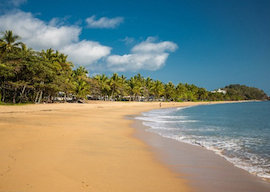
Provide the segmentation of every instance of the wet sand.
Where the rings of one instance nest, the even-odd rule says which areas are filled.
[[[188,180],[190,185],[194,190],[196,192],[266,192],[270,192],[270,183],[254,175],[252,175],[246,171],[236,167],[231,163],[225,160],[223,157],[219,156],[213,152],[201,147],[188,144],[171,139],[165,138],[157,134],[145,131],[148,127],[143,126],[141,120],[136,120],[133,125],[136,129],[134,136],[144,141],[147,145],[151,146],[157,157],[160,161],[168,166],[173,172],[180,173]]]

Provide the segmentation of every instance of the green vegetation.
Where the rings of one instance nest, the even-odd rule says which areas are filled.
[[[257,88],[252,87],[248,87],[244,85],[235,84],[233,85],[225,86],[224,91],[225,89],[229,97],[235,100],[253,100],[257,99],[260,100],[264,100],[268,99],[268,97],[264,92],[264,91]]]
[[[194,85],[184,84],[180,83],[175,85],[171,82],[165,84],[158,80],[154,80],[149,77],[145,78],[138,74],[128,80],[124,75],[120,76],[115,73],[110,77],[103,75],[97,75],[93,77],[88,77],[88,72],[83,66],[73,70],[74,65],[67,60],[68,56],[51,49],[39,51],[34,51],[21,42],[18,42],[19,38],[10,31],[2,33],[0,41],[0,103],[29,103],[52,102],[59,100],[64,101],[80,101],[87,98],[91,99],[129,101],[211,101],[222,100],[263,99],[267,98],[266,94],[261,90],[254,88],[238,85],[231,85],[224,88],[227,93],[214,92],[210,92],[203,88],[198,87]]]

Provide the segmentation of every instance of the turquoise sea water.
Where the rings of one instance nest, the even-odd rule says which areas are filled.
[[[150,111],[142,114],[138,119],[142,120],[144,125],[149,127],[147,130],[168,138],[191,144],[200,146],[216,152],[217,154],[222,156],[236,166],[246,170],[253,174],[263,178],[270,178],[270,102],[249,102],[247,103],[238,103],[211,105],[205,105],[185,108],[163,109]]]

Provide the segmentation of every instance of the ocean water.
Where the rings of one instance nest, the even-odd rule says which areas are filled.
[[[270,102],[250,102],[246,103],[234,103],[228,104],[206,105],[191,107],[154,110],[141,114],[143,115],[135,118],[141,120],[142,120],[144,125],[148,127],[147,131],[153,132],[165,137],[194,145],[197,145],[213,151],[238,167],[258,176],[266,179],[270,179]]]

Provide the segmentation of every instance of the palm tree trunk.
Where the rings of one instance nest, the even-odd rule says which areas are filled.
[[[24,93],[26,88],[26,86],[25,84],[21,93],[21,97]]]
[[[22,101],[22,97],[25,91],[26,87],[26,86],[25,84],[20,95],[20,104]]]
[[[16,91],[13,96],[13,104],[17,103],[16,102],[16,93],[17,95]]]
[[[3,92],[2,97],[2,102],[5,102],[5,89],[3,88],[2,94]]]
[[[64,101],[66,104],[67,100],[67,93],[65,93],[64,97]]]
[[[112,90],[111,99],[114,99],[114,89]]]
[[[40,90],[39,92],[38,90],[35,100],[35,103],[37,103],[39,95]]]
[[[13,104],[17,103],[16,102],[17,89],[18,88],[15,88],[15,92],[13,96]]]
[[[40,94],[38,102],[39,104],[42,98],[43,92],[44,91],[41,91]]]
[[[49,94],[47,101],[49,104],[51,97],[51,95]]]

